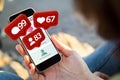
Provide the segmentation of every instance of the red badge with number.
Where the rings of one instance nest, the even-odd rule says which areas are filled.
[[[34,24],[36,28],[41,28],[41,27],[45,29],[47,29],[52,26],[56,26],[58,23],[58,12],[56,11],[47,11],[45,12],[38,12],[33,15],[34,20]]]
[[[39,28],[35,30],[23,38],[23,41],[25,45],[27,48],[27,49],[31,50],[36,47],[38,47],[42,44],[41,43],[45,38],[45,36],[42,30],[42,29]]]
[[[17,40],[20,36],[22,36],[26,34],[27,30],[31,25],[31,24],[26,15],[22,14],[19,15],[19,16],[14,19],[11,23],[6,26],[4,30],[7,35],[13,40]]]

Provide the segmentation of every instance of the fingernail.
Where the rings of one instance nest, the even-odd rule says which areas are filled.
[[[16,45],[16,47],[15,47],[18,51],[19,49],[19,45]]]

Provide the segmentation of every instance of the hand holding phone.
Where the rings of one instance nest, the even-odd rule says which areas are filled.
[[[30,8],[15,14],[9,17],[9,19],[10,23],[12,21],[18,16],[21,14],[23,14],[27,16],[31,24],[31,25],[24,36],[20,36],[20,38],[18,40],[19,43],[21,44],[25,51],[29,56],[32,63],[34,63],[35,66],[37,71],[40,72],[55,64],[61,60],[61,58],[57,50],[51,40],[50,40],[48,32],[42,28],[36,28],[34,25],[33,15],[35,12],[34,10]],[[34,47],[36,48],[33,48]]]
[[[83,59],[81,58],[79,54],[72,50],[68,47],[63,44],[57,40],[55,38],[51,37],[52,42],[55,44],[56,48],[60,51],[62,56],[62,60],[58,63],[57,64],[52,66],[43,72],[41,73],[36,72],[34,64],[30,62],[29,56],[26,56],[25,52],[24,52],[22,47],[19,45],[17,45],[17,49],[20,53],[20,54],[24,56],[24,60],[30,72],[33,79],[34,80],[103,80],[91,73]]]

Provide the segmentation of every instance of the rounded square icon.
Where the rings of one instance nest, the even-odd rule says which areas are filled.
[[[27,48],[27,49],[31,50],[36,47],[40,47],[41,44],[43,40],[44,42],[45,36],[42,30],[42,29],[39,28],[35,30],[29,34],[25,36],[22,40],[23,42]]]
[[[27,30],[31,25],[30,21],[29,20],[26,15],[22,14],[21,14],[17,17],[10,23],[4,28],[5,33],[13,40],[17,40],[20,36],[24,36],[26,34]]]
[[[38,28],[42,28],[46,29],[46,30],[52,26],[56,26],[58,23],[58,17],[59,13],[56,11],[47,11],[45,12],[37,12],[33,14],[34,24],[35,27]]]

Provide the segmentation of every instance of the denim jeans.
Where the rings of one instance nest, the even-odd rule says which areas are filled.
[[[115,74],[120,72],[120,41],[109,41],[105,43],[98,48],[93,52],[94,53],[85,58],[84,59],[88,66],[91,71],[92,72],[99,71],[109,75],[110,76],[114,75]]]
[[[99,71],[109,75],[110,76],[111,76],[119,72],[120,72],[120,41],[109,41],[105,43],[98,48],[93,52],[94,53],[85,58],[84,59],[88,66],[91,71],[92,72]],[[0,80],[24,80],[14,74],[6,72],[0,72]]]
[[[23,79],[14,74],[7,72],[0,71],[0,80],[23,80]]]

